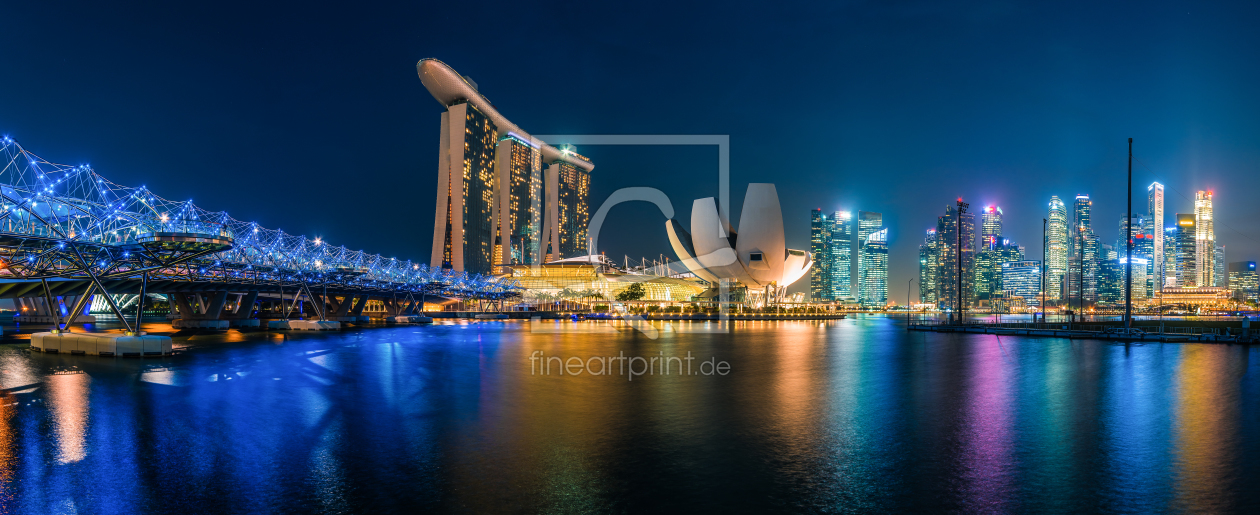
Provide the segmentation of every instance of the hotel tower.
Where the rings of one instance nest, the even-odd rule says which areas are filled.
[[[423,59],[416,64],[420,80],[442,107],[436,208],[435,212],[431,266],[482,274],[502,273],[504,264],[535,264],[589,253],[586,230],[590,218],[589,200],[591,161],[569,150],[559,150],[529,135],[500,114],[489,100],[479,92],[476,83],[436,59]]]

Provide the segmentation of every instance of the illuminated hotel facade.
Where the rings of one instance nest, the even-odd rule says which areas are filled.
[[[589,219],[590,160],[568,150],[561,151],[533,137],[500,114],[486,97],[479,93],[476,84],[437,59],[423,59],[416,64],[421,83],[445,109],[441,115],[437,194],[430,266],[483,274],[505,273],[507,264],[533,264],[589,253],[586,231]]]

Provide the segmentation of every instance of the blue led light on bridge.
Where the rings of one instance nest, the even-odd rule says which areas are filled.
[[[223,211],[209,211],[195,205],[192,200],[169,202],[143,187],[126,187],[107,180],[88,165],[66,166],[40,159],[6,136],[0,145],[0,188],[4,188],[4,216],[0,218],[0,261],[24,255],[29,266],[0,269],[0,279],[36,280],[45,278],[92,279],[82,263],[100,266],[100,279],[125,279],[146,276],[149,280],[248,281],[291,288],[319,286],[337,292],[379,292],[385,296],[423,294],[459,299],[502,299],[519,296],[517,285],[492,277],[470,277],[466,274],[335,246],[321,238],[310,238],[261,227],[255,222],[239,222]],[[55,192],[47,184],[64,185]]]

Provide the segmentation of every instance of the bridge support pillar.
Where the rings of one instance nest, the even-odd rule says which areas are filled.
[[[257,301],[259,293],[258,291],[250,291],[243,295],[240,302],[238,303],[234,317],[236,319],[247,319],[251,317],[254,310],[254,306]]]
[[[203,304],[204,311],[203,315],[205,319],[214,320],[222,319],[223,310],[226,303],[227,295],[227,291],[218,291],[214,292],[207,304]]]
[[[342,317],[349,316],[349,313],[353,306],[355,297],[354,295],[345,295],[335,310],[335,316]]]
[[[202,318],[200,313],[194,310],[188,300],[187,294],[179,293],[168,294],[168,298],[172,300],[172,304],[178,308],[178,312],[181,318],[188,320],[198,319]]]
[[[362,316],[364,310],[367,304],[369,296],[365,294],[358,296],[358,297],[351,311],[351,316]]]

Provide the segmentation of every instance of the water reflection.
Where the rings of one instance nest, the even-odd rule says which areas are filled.
[[[1196,512],[1224,512],[1235,509],[1237,489],[1243,486],[1237,479],[1237,450],[1240,444],[1238,390],[1241,356],[1224,346],[1187,346],[1182,353],[1182,360],[1177,372],[1176,415],[1176,478],[1178,486],[1174,506],[1181,510]]]
[[[45,380],[50,394],[48,407],[52,414],[54,438],[57,444],[57,463],[62,464],[72,463],[82,460],[86,454],[85,443],[88,419],[89,387],[90,379],[88,375],[78,371],[62,370],[51,375]]]
[[[861,317],[833,322],[740,322],[730,334],[672,330],[653,340],[638,333],[531,333],[523,322],[466,323],[315,334],[240,333],[183,340],[184,356],[139,360],[16,353],[0,353],[0,512],[263,512],[292,511],[406,513],[425,511],[630,512],[684,511],[929,512],[1257,511],[1260,507],[1260,436],[1260,376],[1255,347],[1192,344],[1114,345],[1103,342],[906,332],[898,319]],[[731,362],[729,376],[541,376],[529,370],[534,350],[553,356],[694,356]]]
[[[1013,385],[1010,380],[1016,363],[1008,356],[999,336],[976,339],[972,350],[962,435],[964,446],[962,466],[965,511],[1012,511],[1014,478],[1012,472],[1015,466],[1012,456],[1012,435],[1014,412],[1011,402]]]

